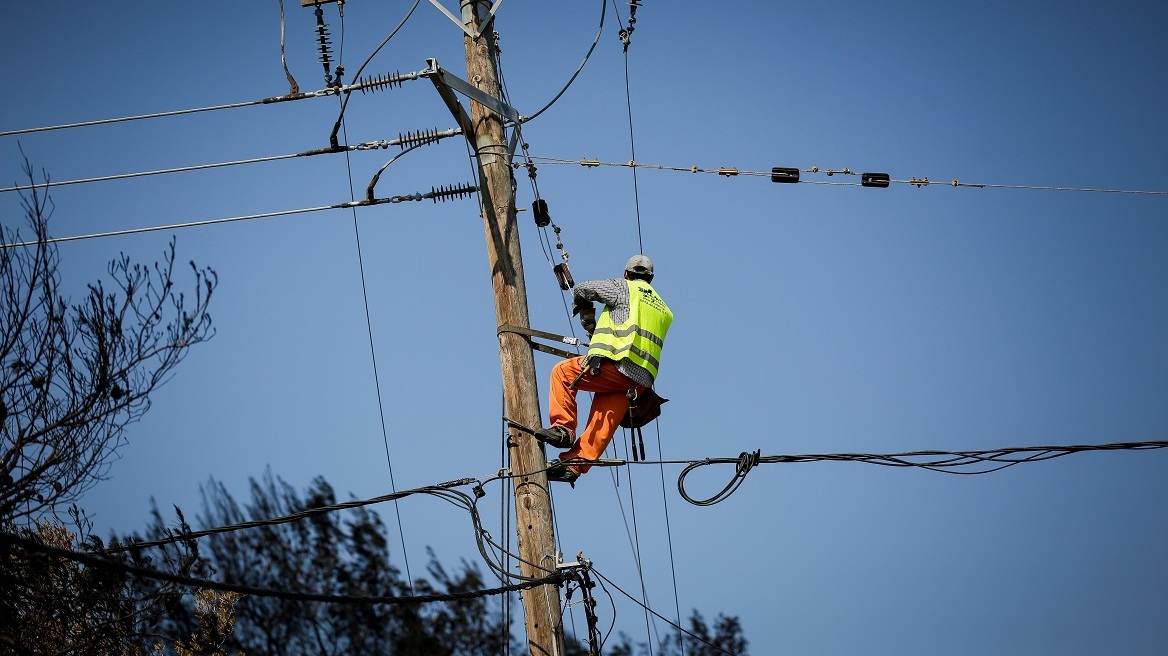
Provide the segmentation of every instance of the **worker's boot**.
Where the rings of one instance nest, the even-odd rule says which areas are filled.
[[[548,462],[547,476],[549,481],[564,482],[569,483],[574,489],[574,482],[579,478],[579,473],[566,465],[556,458]]]
[[[546,428],[540,428],[534,431],[534,435],[538,440],[556,448],[563,449],[568,449],[574,444],[574,440],[568,429],[562,426],[554,426]]]

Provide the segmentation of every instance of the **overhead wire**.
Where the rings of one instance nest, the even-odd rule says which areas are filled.
[[[631,94],[629,70],[629,59],[628,55],[629,43],[628,37],[631,33],[632,22],[629,29],[621,30],[621,39],[623,43],[624,76],[630,150],[630,161],[636,162],[633,115],[631,105]],[[644,254],[639,197],[639,190],[636,167],[631,167],[634,195],[634,200],[638,243],[639,253]],[[630,21],[635,21],[634,15],[637,5],[635,0],[631,6]],[[619,21],[620,15],[616,5],[616,0],[612,0],[615,12]]]
[[[363,80],[358,80],[351,84],[328,87],[314,91],[275,96],[254,100],[208,106],[101,119],[46,126],[0,131],[0,137],[15,136],[26,134],[67,129],[88,127],[134,121],[232,109],[269,104],[274,104],[330,96],[349,95],[354,91],[375,90],[407,80],[414,80],[424,76],[421,71],[408,73],[379,76]]]
[[[436,202],[451,197],[459,197],[477,191],[477,185],[454,185],[443,187],[432,187],[429,192],[417,192],[413,194],[346,202],[329,205],[260,213],[223,218],[103,232],[63,237],[48,238],[40,242],[34,241],[11,243],[0,243],[0,250],[12,248],[34,246],[40,243],[57,243],[145,233],[166,230],[187,228],[299,214],[319,211],[379,205],[389,203],[393,204],[412,201],[432,200]]]
[[[636,21],[636,10],[640,6],[638,0],[631,0],[629,5],[630,11],[627,27],[621,29],[618,35],[623,46],[624,82],[626,101],[630,161],[636,162],[636,149],[633,113],[631,103],[631,91],[629,57],[629,48]],[[633,523],[635,557],[644,605],[648,608],[649,602],[640,544],[632,472],[627,477],[629,487],[630,511]],[[637,170],[631,167],[634,196],[634,203],[638,248],[639,253],[644,254],[644,240],[643,236]],[[647,612],[645,618],[647,631],[650,635],[648,643],[650,656],[654,653],[652,635],[657,632],[656,623],[651,621]],[[614,11],[618,24],[622,21],[616,0],[612,0]],[[672,581],[675,600],[678,596],[675,569]],[[672,563],[672,540],[670,535],[668,541]],[[634,444],[629,450],[637,448]],[[680,623],[680,611],[678,607],[679,621]],[[660,642],[660,634],[656,638]]]
[[[1100,444],[1052,445],[1000,448],[974,451],[954,451],[926,450],[886,454],[847,453],[788,455],[761,455],[761,450],[745,452],[734,458],[722,457],[691,460],[648,460],[630,461],[614,459],[592,461],[584,459],[570,459],[562,462],[569,465],[580,464],[608,467],[624,467],[632,465],[686,465],[678,479],[678,491],[686,501],[695,505],[713,505],[725,499],[738,489],[746,475],[760,464],[774,464],[824,462],[856,462],[902,468],[917,468],[954,475],[975,475],[993,473],[1019,464],[1044,461],[1077,453],[1126,450],[1141,451],[1168,448],[1167,441],[1120,442]],[[685,479],[690,473],[702,467],[722,464],[735,465],[735,472],[730,482],[719,492],[707,499],[695,499],[685,491]]]
[[[46,184],[52,187],[58,187],[79,184],[84,184],[142,177],[217,168],[240,165],[260,163],[338,152],[330,149],[317,149],[294,153],[221,162],[119,174],[108,175],[60,181],[52,181]],[[385,148],[392,144],[387,141],[380,142],[368,142],[347,147],[348,150],[364,150],[376,148]],[[33,185],[17,185],[0,188],[0,193],[31,190]]]
[[[672,531],[664,468],[664,464],[659,464],[659,471],[661,484],[668,551],[669,555],[671,578],[673,586],[674,599],[677,623],[681,625],[681,616],[680,603],[677,582],[677,572],[672,535]],[[659,417],[654,423],[656,428],[658,452],[659,457],[663,457],[663,450],[660,425],[661,421]],[[684,646],[682,650],[684,656],[685,652]]]
[[[539,116],[556,103],[570,87],[589,60],[603,32],[606,10],[607,0],[600,0],[601,9],[600,18],[598,29],[593,41],[580,64],[563,87],[547,104],[530,116],[521,117],[521,121],[524,122],[532,120]]]
[[[644,560],[641,548],[639,532],[639,527],[636,510],[633,477],[630,469],[627,476],[630,505],[630,514],[632,518],[634,545],[634,558],[640,583],[642,598],[647,607],[650,603],[645,580],[645,573]],[[651,622],[646,613],[646,626],[655,636],[660,643],[660,635],[657,631],[656,623]],[[631,453],[635,446],[629,446],[626,442],[626,453]],[[650,656],[653,654],[652,644],[650,641]]]
[[[269,156],[161,169],[59,181],[51,181],[46,184],[51,187],[57,187],[151,176],[268,162],[312,156],[382,149],[386,149],[392,146],[423,145],[462,133],[458,127],[442,131],[434,130],[425,130],[415,133],[404,133],[393,139],[371,141],[331,148],[312,149],[296,153]],[[31,190],[34,185],[17,185],[0,188],[0,193]]]
[[[662,615],[623,589],[613,581],[595,569],[590,570],[601,580],[612,586],[619,592],[635,604],[642,606],[646,612],[651,614],[660,619],[681,633],[719,653],[729,656],[740,656],[725,650],[718,646],[711,643]]]
[[[229,525],[218,526],[199,530],[185,530],[180,533],[164,538],[146,541],[136,540],[102,549],[105,553],[114,553],[159,547],[182,542],[240,531],[273,526],[294,522],[334,512],[379,504],[421,494],[437,495],[440,491],[473,484],[480,485],[495,479],[482,480],[474,478],[463,478],[442,483],[405,490],[361,500],[353,500],[317,506],[277,517],[250,520]]]
[[[742,170],[735,167],[708,168],[696,166],[665,165],[632,161],[624,162],[610,162],[587,158],[573,159],[531,155],[532,160],[554,165],[578,165],[588,168],[603,167],[626,167],[698,174],[709,174],[727,177],[771,177],[775,174],[770,171]],[[919,188],[932,186],[1029,190],[1167,196],[1168,190],[1127,189],[1020,184],[963,182],[957,179],[947,181],[931,180],[927,177],[918,178],[914,176],[907,179],[889,178],[890,183],[908,185]],[[836,175],[849,176],[860,174],[845,167],[841,169],[820,169],[817,165],[797,170],[807,173],[820,174],[830,177]],[[798,179],[798,184],[812,184],[832,186],[865,186],[863,182]]]
[[[393,38],[409,19],[419,4],[421,0],[416,0],[398,24],[385,38],[369,55],[361,65],[353,76],[353,80],[358,80],[360,76],[367,66],[386,44]],[[335,146],[337,145],[337,135],[342,123],[350,95],[346,94],[344,99],[341,104],[339,114],[332,131],[330,134],[330,143]],[[343,15],[342,17],[342,29],[343,27]]]
[[[275,102],[273,98],[264,99],[217,105],[205,107],[166,111],[112,118],[94,120],[47,126],[0,131],[0,137],[20,135],[41,132],[83,127],[157,118],[180,115],[245,107]],[[314,97],[314,94],[300,94],[300,97]]]
[[[1168,440],[1092,444],[1010,447],[973,451],[922,450],[887,454],[839,453],[757,456],[758,464],[829,462],[856,462],[903,468],[918,468],[950,474],[982,474],[995,472],[1022,463],[1044,461],[1076,453],[1111,451],[1141,451],[1168,448]],[[137,540],[102,550],[111,553],[157,547],[227,533],[288,523],[334,512],[383,503],[416,495],[430,495],[439,497],[473,512],[483,488],[488,483],[529,476],[535,473],[500,471],[489,477],[467,477],[359,500],[352,500],[313,507],[278,517],[250,520],[234,524],[184,532],[165,538],[147,541]],[[600,467],[622,467],[630,465],[688,465],[696,467],[719,464],[736,464],[740,458],[705,458],[692,460],[669,460],[628,462],[622,460],[578,461]],[[473,485],[473,496],[455,489]],[[958,471],[959,467],[983,467],[974,471]]]
[[[535,578],[496,588],[467,592],[404,596],[392,595],[350,595],[317,593],[259,587],[190,577],[113,560],[94,555],[51,546],[6,532],[0,532],[0,542],[26,551],[67,559],[95,568],[120,571],[137,577],[163,581],[190,587],[230,592],[257,597],[269,597],[292,601],[302,601],[335,604],[388,605],[460,601],[513,592],[550,584],[558,584],[573,575],[568,571],[555,571],[543,577]]]
[[[1168,441],[1149,441],[1087,445],[1014,447],[974,451],[950,451],[928,450],[886,454],[852,453],[762,456],[759,451],[742,453],[738,458],[711,458],[689,462],[678,478],[678,490],[684,499],[694,505],[712,505],[721,501],[737,490],[751,469],[760,464],[798,463],[832,461],[843,462],[858,462],[893,467],[910,467],[957,475],[975,475],[996,472],[1022,463],[1043,461],[1076,453],[1099,451],[1160,449],[1168,447]],[[685,490],[685,478],[696,469],[715,464],[735,464],[735,474],[726,487],[710,498],[695,501]]]
[[[353,229],[366,324],[371,363],[380,424],[387,461],[391,491],[396,492],[396,484],[394,475],[378,365],[372,326],[372,321],[356,206],[351,208]],[[402,552],[403,562],[410,590],[414,593],[414,580],[412,576],[399,503],[395,499],[394,508]],[[347,126],[343,119],[344,105],[348,99],[347,95],[341,105],[341,115],[338,121],[342,128],[344,140],[346,170],[351,200],[355,201],[355,193],[350,155],[348,149]],[[345,33],[343,5],[339,5],[341,28],[337,70],[338,80],[343,68]],[[422,144],[416,144],[392,159],[378,171],[368,186],[366,198],[372,198],[374,185],[383,171],[400,156]]]
[[[549,574],[557,571],[557,566],[546,567],[538,563],[531,563],[510,552],[507,547],[496,542],[483,527],[480,514],[477,507],[477,500],[485,495],[484,485],[496,481],[505,482],[509,477],[500,472],[493,476],[479,479],[465,478],[434,485],[407,490],[363,500],[354,500],[308,508],[282,516],[253,520],[198,530],[184,529],[162,538],[148,541],[137,540],[100,549],[94,555],[147,549],[245,530],[273,526],[297,521],[333,512],[392,501],[419,494],[437,497],[465,510],[471,518],[477,548],[489,568],[509,579],[524,581],[532,581],[538,578],[512,573],[495,561],[510,557],[530,566],[533,571]],[[473,484],[473,495],[454,489]]]

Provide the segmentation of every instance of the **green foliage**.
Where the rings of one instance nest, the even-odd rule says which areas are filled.
[[[313,515],[304,520],[212,535],[202,541],[201,553],[220,579],[253,587],[351,596],[408,596],[475,591],[490,587],[476,567],[463,561],[453,574],[437,562],[430,551],[429,580],[419,577],[411,586],[391,564],[387,529],[375,512],[362,508]],[[512,636],[497,599],[487,597],[432,604],[330,604],[251,596],[238,601],[235,631],[225,644],[253,656],[380,654],[444,656],[484,656],[504,653]],[[203,510],[198,523],[210,527],[283,516],[337,503],[333,489],[322,477],[314,480],[303,495],[269,471],[260,479],[250,481],[250,502],[241,507],[221,483],[214,481],[203,487]],[[190,634],[189,615],[169,628],[173,635]],[[162,527],[156,513],[152,531]]]
[[[175,641],[161,636],[158,629],[176,608],[181,608],[182,591],[176,587],[133,576],[114,568],[86,566],[64,557],[16,548],[0,557],[0,653],[33,656],[68,654],[91,654],[97,656],[155,656],[171,653],[181,656],[228,656],[221,647],[232,627],[235,596],[207,591],[198,593],[191,633]],[[155,554],[152,558],[135,552],[105,553],[102,558],[140,567],[160,569],[183,575],[198,574],[197,556],[181,545]],[[32,528],[14,531],[20,537],[51,547],[64,550],[103,551],[105,546],[96,537],[77,544],[74,535],[59,524],[41,521]]]

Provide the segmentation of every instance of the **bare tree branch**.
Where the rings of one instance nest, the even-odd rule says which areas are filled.
[[[173,238],[159,261],[151,265],[136,264],[124,253],[107,266],[108,278],[90,284],[82,301],[72,304],[61,291],[57,246],[47,242],[52,205],[48,195],[48,175],[38,187],[32,167],[25,160],[24,173],[32,188],[22,197],[25,224],[35,237],[35,244],[23,247],[20,232],[0,222],[0,523],[8,524],[44,515],[73,502],[108,474],[109,467],[126,441],[126,428],[150,409],[150,395],[167,380],[192,346],[210,338],[214,333],[208,307],[218,281],[215,271],[190,263],[194,286],[184,293],[175,288],[176,250]]]

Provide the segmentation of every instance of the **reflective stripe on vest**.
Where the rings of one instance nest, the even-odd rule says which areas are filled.
[[[627,360],[645,369],[655,379],[657,375],[663,342],[673,318],[672,312],[648,282],[637,280],[628,280],[630,310],[628,319],[622,324],[618,325],[613,322],[610,308],[606,306],[597,321],[597,325],[592,335],[588,356],[596,355],[616,361]]]

